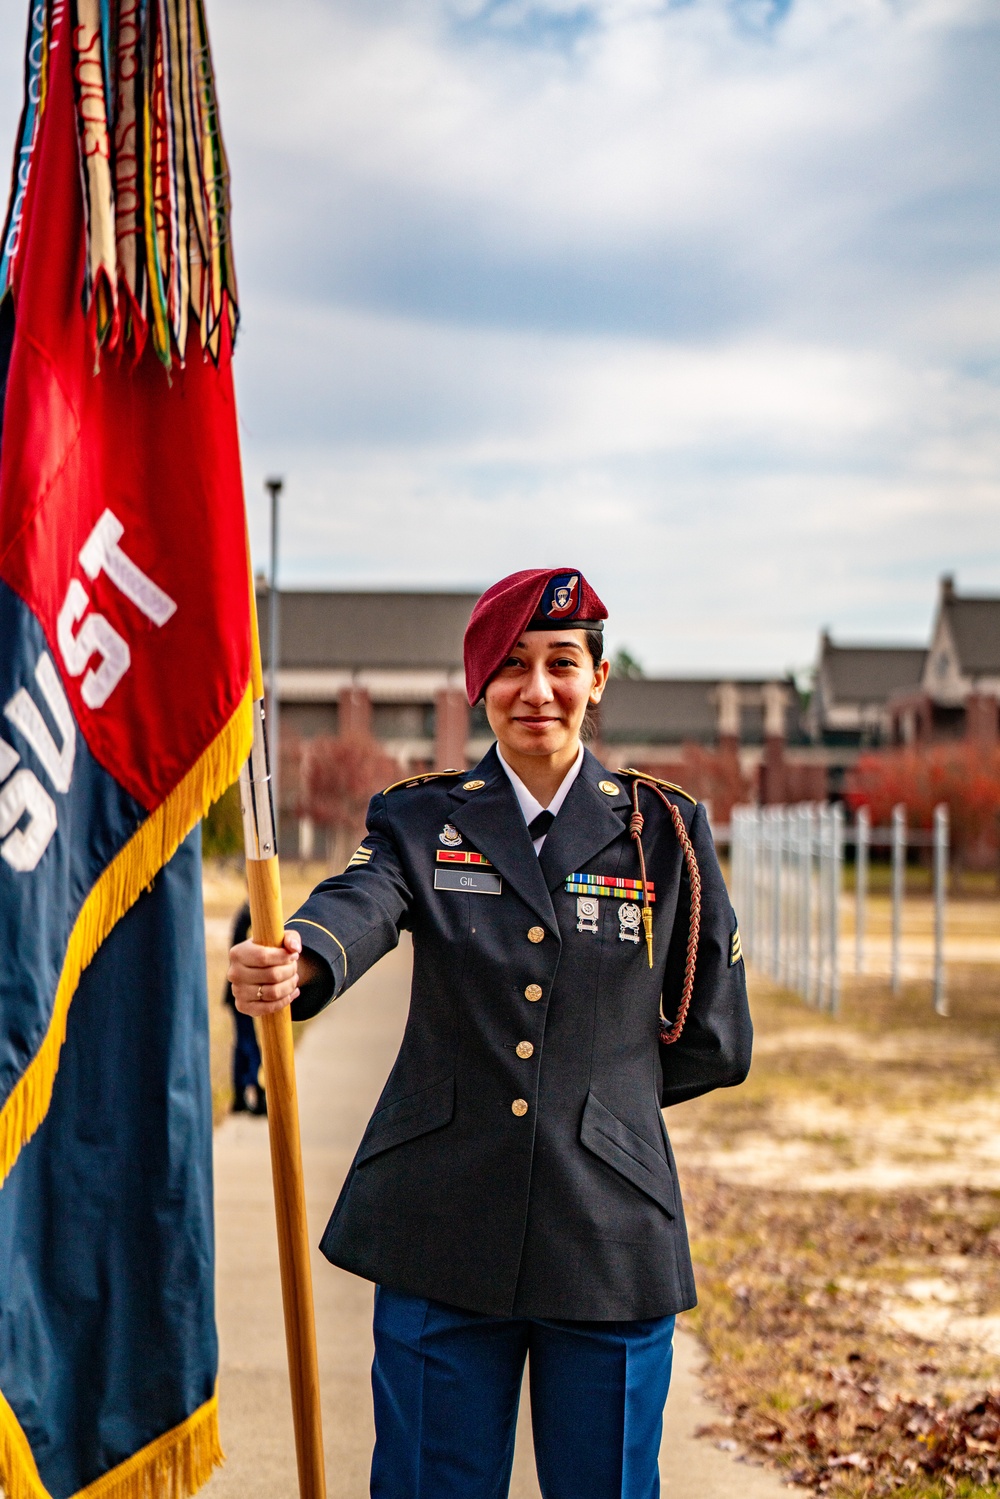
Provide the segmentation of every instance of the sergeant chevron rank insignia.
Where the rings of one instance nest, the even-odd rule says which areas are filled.
[[[374,854],[373,849],[361,844],[351,857],[347,866],[347,869],[369,864]]]
[[[730,967],[734,966],[743,956],[739,929],[737,925],[732,934],[729,964]]]

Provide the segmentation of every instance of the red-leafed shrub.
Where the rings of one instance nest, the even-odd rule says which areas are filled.
[[[961,863],[985,864],[996,857],[1000,811],[1000,747],[967,742],[891,749],[862,755],[847,779],[847,800],[852,809],[868,805],[874,825],[888,825],[894,805],[905,804],[909,826],[931,828],[935,806],[944,802],[949,808],[952,848]]]
[[[398,762],[386,752],[378,741],[369,736],[346,737],[318,736],[304,744],[301,778],[306,814],[317,824],[336,829],[363,831],[365,815],[371,796],[389,784],[400,779],[402,772]]]
[[[334,865],[342,864],[364,834],[365,816],[371,795],[400,779],[403,773],[398,762],[371,736],[337,737],[322,734],[309,740],[287,735],[282,739],[280,788],[283,812],[306,818],[330,833],[330,862]]]

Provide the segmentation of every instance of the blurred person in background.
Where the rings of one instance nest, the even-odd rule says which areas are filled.
[[[519,1395],[527,1358],[536,1462],[543,1499],[654,1499],[675,1317],[697,1301],[682,1206],[661,1108],[744,1080],[752,1037],[738,930],[703,807],[681,790],[632,771],[609,772],[582,743],[607,681],[601,600],[577,570],[517,572],[486,591],[473,610],[465,638],[467,692],[473,706],[482,698],[497,742],[474,770],[412,776],[371,799],[365,837],[343,873],[323,881],[287,925],[283,949],[235,943],[229,973],[240,1012],[265,1015],[290,1004],[295,1020],[314,1015],[395,946],[403,929],[412,932],[414,965],[409,1014],[400,1050],[320,1245],[331,1262],[375,1282],[373,1390],[376,1432],[370,1492],[379,1499],[500,1499],[508,1493]]]
[[[237,1007],[232,986],[227,978],[223,1002],[231,1008],[235,1026],[235,1033],[232,1058],[233,1096],[231,1109],[233,1113],[249,1112],[260,1116],[267,1115],[265,1092],[259,1080],[262,1059],[252,1016],[241,1012]],[[235,917],[232,932],[231,946],[235,946],[247,940],[250,930],[251,920],[249,904],[245,902]]]

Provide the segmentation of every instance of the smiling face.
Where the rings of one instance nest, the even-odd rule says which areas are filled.
[[[508,759],[523,755],[553,757],[575,755],[587,706],[599,702],[608,676],[608,663],[604,660],[595,668],[583,630],[557,629],[550,631],[528,631],[517,641],[506,661],[485,688],[485,706],[489,724]]]

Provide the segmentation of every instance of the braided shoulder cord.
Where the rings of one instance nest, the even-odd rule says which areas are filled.
[[[677,1041],[684,1027],[692,998],[701,920],[701,878],[696,856],[680,810],[655,783],[643,780],[643,784],[656,793],[669,811],[676,835],[684,856],[690,882],[690,903],[689,930],[683,987],[676,1017],[671,1026],[664,1014],[661,994],[659,1013],[659,1038],[662,1044],[669,1045]],[[633,810],[628,828],[638,850],[644,898],[643,916],[652,967],[651,909],[648,899],[646,870],[641,838],[644,820],[638,805],[639,777],[633,780]]]
[[[652,919],[652,912],[650,904],[644,853],[641,837],[645,821],[638,805],[638,782],[633,780],[632,794],[633,802],[633,811],[630,817],[629,827],[630,835],[636,844],[639,859],[643,896],[642,918],[647,949],[649,968],[653,968]]]

